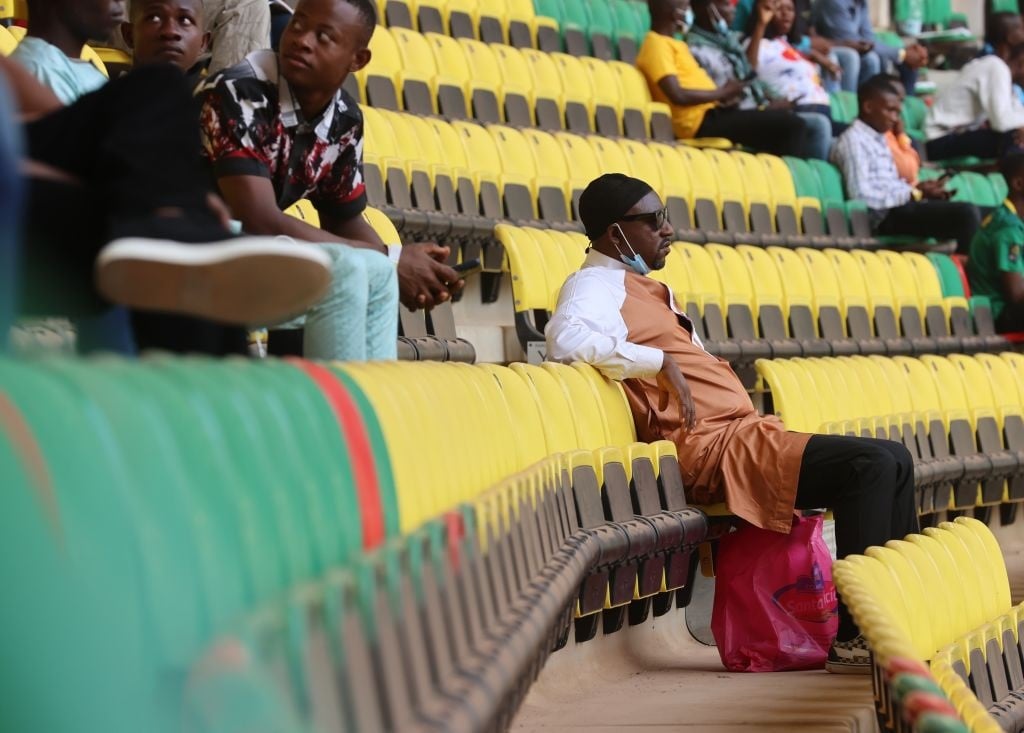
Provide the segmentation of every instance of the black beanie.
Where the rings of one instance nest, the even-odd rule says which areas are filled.
[[[579,213],[587,236],[592,242],[601,237],[611,225],[623,216],[646,195],[654,190],[644,181],[623,174],[613,173],[603,175],[592,181],[582,193],[579,202]]]

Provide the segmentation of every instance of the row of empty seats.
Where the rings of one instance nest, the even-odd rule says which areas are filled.
[[[787,160],[769,155],[665,143],[490,125],[463,120],[451,121],[363,106],[366,129],[365,167],[369,201],[386,210],[401,231],[410,236],[467,238],[485,241],[492,239],[494,225],[504,219],[516,223],[579,230],[577,204],[580,193],[590,181],[606,172],[622,172],[648,181],[666,203],[677,237],[683,241],[816,247],[877,248],[883,244],[871,235],[868,213],[862,202],[846,202],[839,172],[828,163]]]
[[[651,25],[646,3],[635,0],[539,0],[535,3],[530,0],[378,0],[379,16],[387,26],[474,40],[553,52],[565,51],[574,56],[592,56],[607,60],[617,58],[632,64],[644,36]]]
[[[371,41],[372,60],[369,66],[350,77],[346,88],[359,100],[375,107],[457,119],[474,118],[486,123],[503,123],[526,128],[532,127],[638,138],[674,139],[668,106],[652,101],[645,79],[636,68],[628,64],[481,42],[470,39],[456,39],[436,33],[421,34],[407,29],[378,27]]]
[[[1001,507],[1001,521],[1012,522],[1024,497],[1024,356],[1014,353],[999,354],[910,357],[861,357],[757,361],[756,369],[770,391],[774,410],[792,430],[882,438],[902,442],[915,457],[915,483],[920,514],[927,515],[949,511],[962,512],[974,510],[976,515],[987,520],[991,507]]]
[[[707,535],[706,518],[686,505],[673,444],[637,444],[622,391],[585,366],[489,367],[432,364],[321,365],[298,361],[232,362],[161,358],[140,362],[54,360],[32,366],[0,360],[0,471],[5,478],[0,538],[12,558],[17,547],[44,548],[0,569],[18,604],[5,604],[8,655],[6,668],[21,670],[4,684],[16,700],[46,700],[45,709],[67,699],[120,693],[103,687],[131,675],[133,692],[124,711],[148,705],[143,729],[225,731],[261,725],[280,730],[474,730],[504,728],[546,656],[565,641],[574,624],[580,641],[659,615],[688,600],[697,544]],[[108,671],[70,685],[64,666],[40,679],[27,673],[33,658],[53,652]],[[76,601],[77,615],[37,594],[37,579]],[[460,408],[438,412],[438,393]],[[49,554],[64,559],[51,568],[41,565]]]
[[[663,269],[651,275],[668,285],[680,307],[689,315],[708,350],[737,364],[751,364],[755,359],[865,354],[896,355],[985,351],[1004,349],[1007,341],[994,333],[990,310],[985,300],[945,295],[937,267],[955,267],[948,256],[936,254],[827,250],[675,243]],[[499,225],[496,234],[506,253],[506,268],[511,281],[516,330],[524,349],[543,342],[543,331],[566,277],[579,268],[585,255],[586,237],[576,233]]]
[[[1011,607],[1010,585],[1001,550],[991,530],[976,520],[961,518],[909,536],[836,562],[833,569],[836,585],[871,647],[874,668],[874,688],[880,729],[888,731],[910,731],[928,731],[968,730],[972,733],[996,733],[1021,729],[1020,699],[1024,688],[1024,645],[1021,606]],[[930,665],[930,677],[923,684],[900,685],[900,670],[912,670],[920,676],[922,662]],[[965,725],[953,727],[945,720],[951,713]]]

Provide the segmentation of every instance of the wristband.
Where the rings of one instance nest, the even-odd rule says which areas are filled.
[[[402,244],[386,244],[387,251],[387,255],[391,262],[397,265],[400,258],[402,248]]]

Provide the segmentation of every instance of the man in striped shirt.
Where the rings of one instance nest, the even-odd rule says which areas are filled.
[[[886,139],[886,133],[893,129],[900,117],[902,103],[899,92],[887,75],[878,75],[864,83],[858,91],[859,117],[838,140],[832,152],[832,161],[842,172],[848,197],[865,202],[869,207],[873,230],[879,235],[906,235],[956,239],[959,252],[966,253],[980,224],[980,214],[975,206],[948,200],[956,193],[945,189],[945,179],[919,182],[915,187],[900,177]]]

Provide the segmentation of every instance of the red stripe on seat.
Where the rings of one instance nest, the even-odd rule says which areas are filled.
[[[385,538],[385,526],[379,484],[369,438],[356,404],[342,385],[326,367],[307,361],[294,358],[288,360],[306,372],[318,386],[335,413],[343,437],[349,449],[360,510],[364,549],[369,550],[382,544]]]

